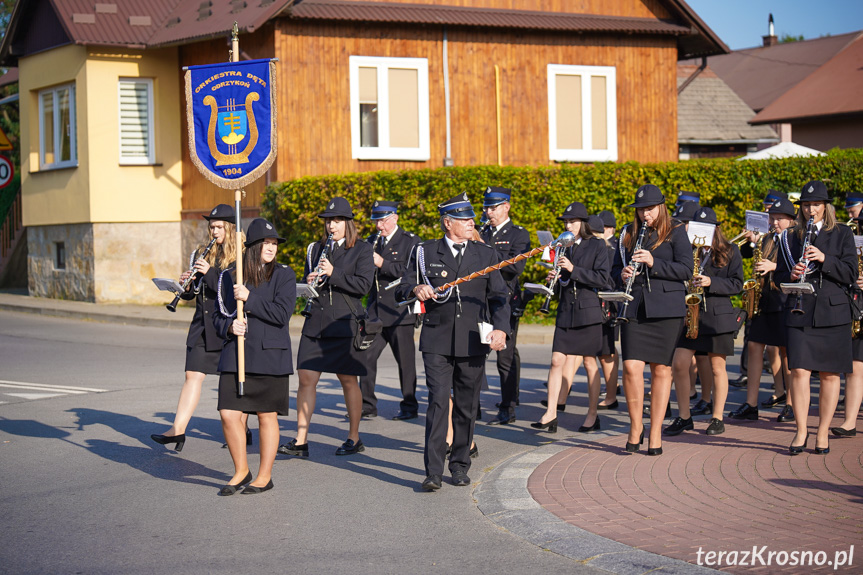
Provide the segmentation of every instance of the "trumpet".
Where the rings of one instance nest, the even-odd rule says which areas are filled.
[[[700,259],[699,255],[700,249],[705,244],[694,242],[693,258],[694,264],[693,271],[693,275],[689,283],[689,288],[685,300],[687,308],[685,322],[687,329],[685,337],[689,339],[697,339],[699,331],[700,311],[700,307],[704,299],[702,286],[696,284],[696,276],[700,275]]]
[[[326,279],[321,273],[323,263],[328,257],[329,252],[331,248],[333,234],[329,234],[326,242],[321,252],[319,259],[315,268],[314,267],[315,278],[310,287],[317,289],[322,286]],[[314,297],[307,298],[306,307],[302,310],[301,314],[305,317],[310,317],[311,315],[312,308]]]
[[[745,237],[749,230],[745,229],[742,232],[730,240],[730,242],[738,245],[738,248],[747,241]]]
[[[560,278],[561,272],[561,261],[563,257],[564,248],[560,247],[556,252],[553,270],[551,273],[551,279],[546,287],[547,293],[546,297],[542,305],[538,311],[547,316],[550,312],[550,303],[554,293],[555,286]]]
[[[633,268],[633,272],[627,281],[624,292],[626,300],[620,309],[618,315],[613,321],[613,325],[618,325],[621,323],[628,323],[629,321],[625,316],[629,303],[632,299],[631,292],[635,277],[642,271],[642,266],[641,262],[634,262],[631,258],[628,265]],[[643,243],[646,237],[648,226],[642,222],[641,229],[632,253],[642,249]]]
[[[190,274],[181,286],[183,292],[187,290],[195,276],[194,272],[195,262],[199,259],[205,259],[216,240],[216,238],[212,238],[209,243],[199,257],[195,257],[197,250],[193,251],[190,258],[190,266],[188,272]],[[181,295],[179,292],[172,301],[165,307],[171,312],[176,312],[176,308],[179,302]]]

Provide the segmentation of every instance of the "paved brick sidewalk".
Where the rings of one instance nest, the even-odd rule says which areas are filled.
[[[754,545],[767,547],[763,555],[766,563],[770,551],[827,553],[819,559],[831,562],[820,567],[791,566],[793,555],[784,567],[776,564],[784,558],[776,555],[770,567],[741,567],[742,554],[736,555],[737,566],[711,565],[728,572],[791,573],[834,571],[833,562],[854,545],[853,564],[838,568],[838,572],[860,573],[863,562],[863,438],[831,438],[829,455],[813,454],[815,418],[811,418],[809,449],[799,456],[789,457],[787,447],[793,436],[793,425],[762,417],[760,421],[742,424],[726,423],[726,434],[711,437],[703,434],[704,423],[678,437],[663,439],[664,455],[648,458],[645,447],[637,454],[624,453],[625,435],[592,439],[587,434],[565,441],[577,445],[564,450],[541,463],[528,479],[527,487],[534,499],[544,508],[570,524],[628,546],[696,564],[699,551],[751,551]]]

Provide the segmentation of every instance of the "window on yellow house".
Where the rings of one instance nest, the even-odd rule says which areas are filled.
[[[75,101],[75,88],[72,84],[39,91],[38,95],[39,111],[40,148],[40,169],[51,169],[77,166],[76,124]]]
[[[349,60],[352,158],[364,160],[396,160],[425,161],[430,158],[429,143],[429,112],[428,61],[424,58],[390,58],[351,56]]]
[[[594,66],[548,65],[549,138],[550,160],[555,161],[587,162],[617,161],[616,86],[616,71],[614,67]]]
[[[155,163],[154,142],[153,85],[152,79],[128,78],[121,78],[119,82],[119,161],[121,165],[146,165]]]

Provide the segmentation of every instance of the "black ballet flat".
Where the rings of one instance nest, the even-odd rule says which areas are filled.
[[[589,426],[580,426],[577,431],[581,433],[584,433],[593,431],[597,431],[601,429],[600,424],[600,418],[597,416],[593,425]]]
[[[598,404],[597,409],[602,410],[613,410],[618,409],[619,405],[619,404],[618,400],[615,400],[615,401],[608,405]]]
[[[238,484],[229,484],[222,487],[219,493],[220,496],[231,496],[235,494],[242,486],[252,481],[253,477],[249,470],[246,477],[241,480]]]
[[[252,494],[259,494],[266,491],[273,489],[274,485],[271,479],[265,486],[259,487],[248,485],[239,493],[243,495]]]
[[[834,427],[830,430],[835,436],[840,437],[854,437],[857,433],[856,429],[847,430],[843,428],[839,427]]]
[[[796,455],[802,453],[807,446],[809,437],[808,431],[803,444],[799,446],[789,445],[789,455]]]
[[[155,442],[159,444],[164,445],[172,443],[175,443],[175,449],[177,452],[181,452],[184,446],[186,436],[183,434],[173,436],[159,435],[155,434],[151,434],[151,439]]]
[[[783,393],[782,395],[777,397],[773,396],[767,400],[761,402],[761,406],[765,408],[771,408],[775,406],[785,404],[787,399],[787,393]]]
[[[627,441],[625,449],[628,452],[634,453],[639,451],[641,445],[644,441],[644,428],[643,426],[638,443],[630,443]]]
[[[538,422],[530,423],[531,427],[541,430],[546,430],[550,433],[556,433],[558,425],[558,417],[546,423]]]

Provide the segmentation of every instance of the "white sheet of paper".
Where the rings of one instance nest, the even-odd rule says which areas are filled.
[[[166,291],[170,291],[175,294],[179,294],[184,291],[181,285],[177,281],[173,279],[159,278],[152,278],[152,280],[159,290]]]
[[[693,221],[688,223],[688,235],[691,243],[693,244],[698,243],[705,246],[711,246],[715,230],[715,225]]]
[[[766,212],[761,212],[746,210],[745,215],[745,229],[751,231],[756,232],[760,234],[764,234],[768,232],[770,227],[769,214]]]
[[[301,297],[305,298],[316,297],[319,295],[316,290],[306,283],[296,283],[296,293],[297,297]]]

